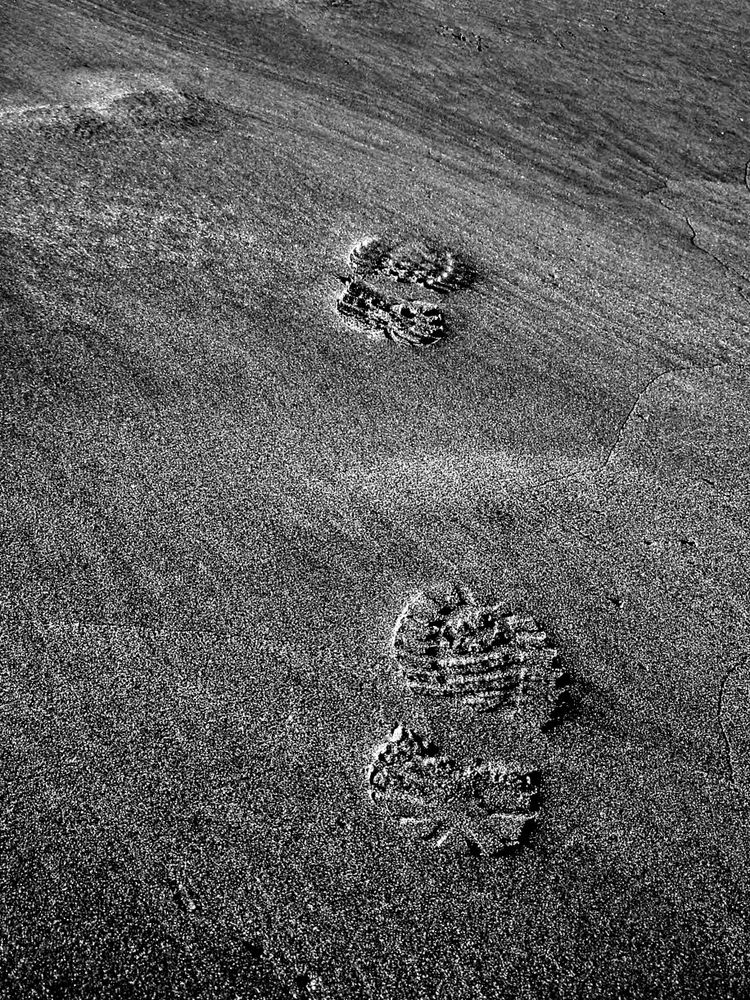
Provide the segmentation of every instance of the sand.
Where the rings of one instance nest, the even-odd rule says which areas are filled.
[[[48,998],[550,998],[739,998],[750,992],[748,843],[750,710],[747,439],[750,427],[747,66],[742,54],[744,6],[445,3],[348,0],[268,3],[20,0],[4,12],[0,90],[0,304],[2,328],[2,801],[0,881],[0,996]],[[413,690],[393,654],[392,633],[406,602],[458,585],[543,625],[571,679],[568,713],[548,728]],[[534,820],[509,851],[467,850],[466,838],[414,837],[368,793],[367,767],[399,722],[460,774],[538,773]],[[357,277],[356,247],[369,238],[410,249],[401,264]],[[347,317],[336,307],[348,284],[362,279],[389,306]],[[451,254],[468,278],[426,286],[420,268]],[[438,336],[414,334],[415,300],[439,312]],[[486,793],[461,777],[458,810]]]

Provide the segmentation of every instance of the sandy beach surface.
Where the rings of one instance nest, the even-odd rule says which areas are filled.
[[[750,629],[749,86],[744,4],[541,2],[346,0],[17,0],[3,4],[0,79],[1,553],[0,997],[387,1000],[634,1000],[750,997]],[[419,670],[394,654],[394,630],[430,595],[460,588],[484,607],[528,615],[566,673],[565,710],[543,726],[448,695],[465,674],[420,645],[439,696],[419,692]],[[517,843],[495,852],[482,839],[498,767],[539,784]],[[380,765],[377,750],[400,723],[418,738]],[[374,760],[388,788],[373,798],[366,771]],[[433,256],[443,285],[422,281]],[[437,627],[458,629],[436,602]],[[394,788],[415,815],[396,815]]]

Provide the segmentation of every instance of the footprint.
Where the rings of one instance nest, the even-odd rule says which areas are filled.
[[[538,793],[537,775],[525,774],[496,763],[478,763],[461,766],[411,731],[399,725],[382,745],[376,748],[367,776],[370,796],[374,803],[388,811],[397,822],[402,833],[438,848],[449,848],[459,853],[498,855],[520,845],[524,832],[536,815],[533,809]]]
[[[559,715],[563,707],[567,678],[560,665],[558,652],[532,616],[506,608],[499,604],[479,604],[470,592],[455,587],[447,597],[422,594],[405,606],[394,627],[393,652],[410,689],[417,694],[451,697],[478,711],[504,709],[512,719],[545,728]]]
[[[337,309],[350,326],[375,336],[416,347],[428,346],[446,337],[445,318],[441,309],[432,302],[406,299],[392,300],[363,279],[367,278],[374,282],[384,278],[397,282],[422,286],[433,292],[447,293],[471,283],[471,269],[451,251],[419,240],[412,240],[391,246],[377,236],[362,238],[350,251],[348,263],[351,277],[345,278],[346,287],[337,303]]]
[[[418,240],[411,240],[390,247],[379,237],[366,237],[358,242],[350,251],[349,266],[356,275],[384,276],[401,283],[418,284],[435,291],[447,293],[469,285],[472,279],[471,269],[454,254],[451,250]]]
[[[346,283],[345,289],[337,302],[337,309],[349,326],[367,334],[416,347],[430,346],[445,337],[445,323],[442,311],[436,306],[428,302],[418,301],[391,301],[363,281],[355,280]]]

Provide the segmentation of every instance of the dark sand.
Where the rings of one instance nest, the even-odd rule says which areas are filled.
[[[745,4],[441,3],[201,0],[8,0],[3,11],[0,87],[2,386],[2,850],[0,864],[0,996],[11,998],[529,998],[738,998],[750,996],[748,527],[750,142]],[[409,594],[455,582],[514,601],[547,625],[573,677],[574,713],[546,734],[410,693],[390,656],[391,629]],[[465,857],[411,842],[368,798],[364,772],[378,743],[401,721],[461,761],[479,757],[541,770],[539,818],[524,848],[501,858]],[[477,272],[473,286],[439,296],[449,336],[422,351],[357,334],[335,311],[350,246],[365,235],[432,240],[461,254]]]

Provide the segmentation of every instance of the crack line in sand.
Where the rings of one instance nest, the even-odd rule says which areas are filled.
[[[638,393],[618,430],[603,462],[591,472],[581,470],[550,478],[530,485],[533,492],[537,492],[546,487],[577,479],[584,480],[590,475],[592,478],[601,475],[610,463],[623,436],[626,428],[633,416],[639,404],[652,389],[658,381],[670,375],[686,372],[693,372],[700,373],[707,372],[720,368],[736,368],[743,371],[750,369],[750,365],[737,361],[718,361],[702,365],[679,365],[662,371],[651,378]]]
[[[567,473],[561,476],[555,477],[532,484],[532,491],[537,492],[548,486],[556,485],[573,480],[577,478],[584,479],[588,473],[584,470],[580,470],[571,473]],[[595,469],[594,475],[599,473],[602,469]]]
[[[724,723],[723,712],[726,687],[730,678],[735,671],[738,665],[736,663],[729,666],[720,683],[718,698],[717,715],[717,720],[722,736],[726,751],[727,767],[730,783],[737,794],[744,798],[744,794],[737,784],[734,769],[734,762],[732,745]]]
[[[656,187],[647,189],[638,196],[642,199],[653,195],[663,190],[669,190],[667,180],[663,178],[653,178],[659,182]],[[660,198],[659,200],[663,205],[664,203]]]
[[[668,376],[685,372],[703,373],[722,367],[735,367],[742,370],[747,369],[749,365],[734,361],[728,362],[720,361],[702,365],[679,365],[665,370],[651,378],[640,391],[636,397],[628,413],[622,423],[603,463],[596,471],[594,475],[599,475],[605,470],[612,458],[622,438],[626,428],[633,416],[639,404],[660,380]],[[572,475],[562,478],[572,478]]]
[[[748,279],[745,275],[720,257],[700,244],[698,240],[698,235],[696,230],[688,215],[684,213],[684,219],[691,232],[690,243],[697,249],[723,267],[727,274],[739,279],[742,283],[747,283]],[[750,298],[746,295],[742,285],[735,286],[737,292],[745,302],[750,302]],[[746,167],[746,184],[747,182],[747,165]]]
[[[627,414],[622,422],[614,439],[608,451],[606,458],[598,470],[596,474],[601,474],[608,466],[618,446],[621,441],[626,429],[636,410],[639,404],[648,394],[658,381],[677,372],[685,370],[684,368],[674,367],[665,370],[657,374],[650,379],[640,391],[634,400]]]

